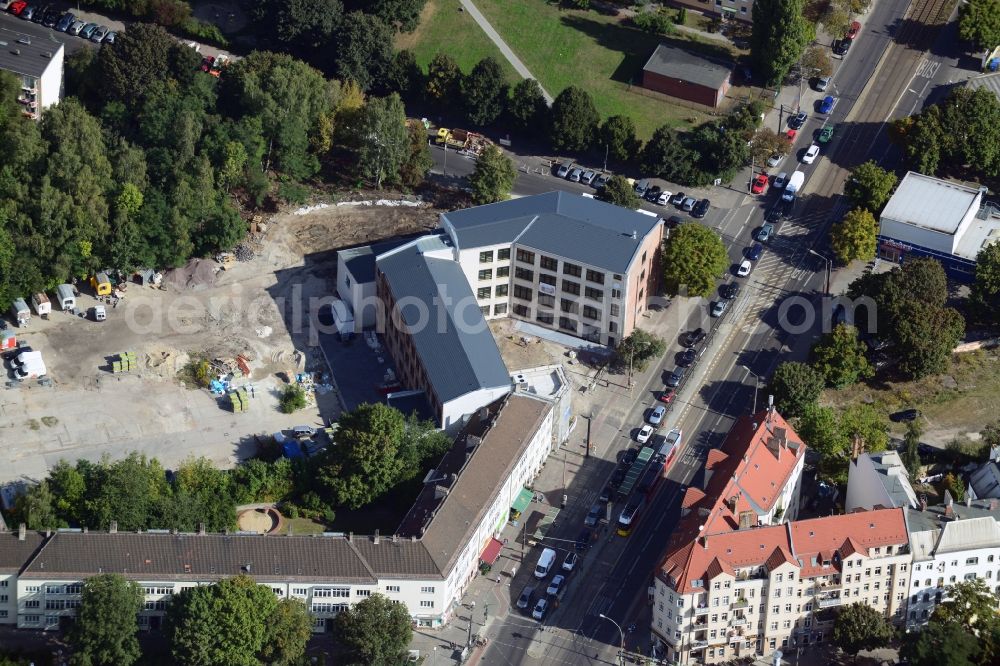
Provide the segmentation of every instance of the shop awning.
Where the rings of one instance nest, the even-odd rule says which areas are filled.
[[[503,547],[503,543],[495,538],[491,538],[482,552],[480,559],[483,562],[491,565],[495,563]]]
[[[526,488],[522,488],[515,499],[511,506],[512,510],[519,514],[523,513],[530,504],[535,494],[530,490]]]

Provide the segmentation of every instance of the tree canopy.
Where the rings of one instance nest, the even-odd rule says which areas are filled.
[[[480,155],[477,160],[475,169],[469,177],[469,181],[472,191],[473,202],[480,205],[508,200],[517,177],[517,171],[511,159],[498,147],[490,144]]]
[[[752,13],[752,28],[750,44],[754,72],[770,85],[780,84],[798,60],[808,40],[805,20],[802,15],[803,7],[803,0],[763,0],[754,3]]]
[[[994,323],[1000,320],[1000,243],[991,243],[979,251],[976,260],[975,279],[971,290],[970,301],[978,318],[984,321]]]
[[[874,370],[867,358],[865,344],[859,340],[857,328],[851,325],[839,324],[829,333],[824,336],[812,349],[812,366],[823,375],[827,384],[834,388],[844,388],[874,375]]]
[[[549,108],[547,104],[540,84],[534,79],[523,79],[511,88],[510,98],[507,105],[508,113],[517,128],[530,134],[537,135],[545,134],[549,126],[548,117]]]
[[[855,208],[844,215],[843,219],[832,226],[830,232],[830,245],[838,261],[843,264],[847,264],[857,259],[868,259],[873,258],[876,252],[878,224],[873,215],[866,208]]]
[[[624,367],[632,366],[635,370],[640,372],[644,370],[650,360],[658,358],[666,351],[666,342],[660,337],[637,328],[627,337],[620,341],[615,351],[620,365]]]
[[[82,588],[80,606],[76,615],[76,620],[69,637],[74,650],[71,661],[74,666],[129,666],[137,662],[142,655],[137,637],[138,627],[136,617],[143,607],[144,595],[137,583],[128,580],[119,574],[98,574],[87,579]]]
[[[337,638],[346,647],[357,664],[389,664],[398,663],[404,659],[412,634],[411,619],[404,605],[394,603],[383,595],[376,593],[337,615],[334,626]]]
[[[862,650],[871,650],[888,645],[894,634],[893,629],[881,612],[867,605],[860,603],[854,603],[841,608],[835,620],[833,634],[833,641],[848,654],[855,655]]]
[[[988,666],[996,663],[1000,655],[1000,620],[996,612],[996,599],[984,580],[978,578],[952,584],[947,588],[946,599],[936,607],[927,625],[904,645],[901,655],[916,666]]]
[[[807,407],[817,402],[824,388],[825,379],[823,374],[809,365],[798,362],[783,362],[775,369],[769,384],[769,390],[774,396],[776,409],[786,418],[797,417],[803,415]]]
[[[632,210],[636,209],[640,206],[641,202],[633,187],[624,176],[617,174],[608,179],[605,185],[596,195],[598,199]]]
[[[551,123],[550,138],[554,147],[558,150],[573,151],[581,151],[589,148],[597,136],[598,125],[600,118],[590,94],[577,86],[570,86],[562,91],[554,100],[551,111]]]
[[[889,199],[898,181],[895,173],[881,168],[873,161],[869,160],[853,169],[844,186],[845,193],[856,207],[864,208],[876,215],[880,213],[882,209]]]
[[[959,35],[961,39],[971,42],[977,50],[991,50],[1000,45],[1000,0],[970,0],[959,7]]]
[[[466,108],[466,116],[474,124],[480,126],[488,126],[498,119],[504,110],[508,92],[504,74],[499,63],[493,58],[488,56],[477,63],[469,75],[463,78],[460,85],[461,97]]]
[[[729,258],[724,244],[718,234],[707,227],[697,224],[684,224],[673,230],[664,245],[663,257],[664,275],[667,289],[670,293],[706,297],[714,291],[716,281],[724,272],[729,265]]]
[[[616,115],[607,118],[601,126],[599,137],[600,145],[606,149],[609,158],[620,161],[630,160],[637,157],[642,143],[637,139],[635,125],[629,116]]]
[[[358,139],[360,146],[358,153],[358,164],[360,173],[377,187],[381,187],[383,182],[398,183],[400,173],[412,153],[410,133],[406,126],[405,110],[399,96],[394,93],[387,97],[370,97],[361,111],[358,129]]]

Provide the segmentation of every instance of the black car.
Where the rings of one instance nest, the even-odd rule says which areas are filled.
[[[605,486],[598,498],[598,501],[605,504],[609,503],[614,490],[609,486]]]
[[[47,5],[41,8],[36,8],[36,9],[31,18],[32,22],[38,23],[42,23],[45,13],[49,10],[49,6]]]
[[[762,243],[755,243],[745,250],[745,254],[746,258],[752,261],[756,262],[761,258],[764,249]]]
[[[589,547],[591,538],[591,530],[586,528],[580,532],[577,538],[575,546],[577,551],[581,551],[585,550]]]
[[[667,229],[674,229],[684,222],[678,215],[674,215],[670,216],[666,222]]]
[[[42,24],[47,27],[52,28],[56,26],[62,16],[61,12],[54,8],[45,11],[43,17]]]
[[[740,284],[737,282],[731,282],[719,287],[719,295],[724,299],[731,300],[736,298],[740,290]]]
[[[662,190],[659,186],[652,186],[645,192],[644,197],[647,201],[653,202],[655,203],[659,196]]]
[[[903,410],[890,415],[890,420],[897,423],[902,422],[914,421],[921,416],[920,410],[912,408],[910,409]]]
[[[686,369],[682,367],[676,367],[667,377],[665,383],[667,387],[674,388],[678,387],[683,380],[686,374]]]
[[[631,465],[635,460],[638,456],[638,450],[634,448],[628,448],[624,453],[621,461],[623,465]]]
[[[35,15],[38,9],[30,5],[26,5],[19,15],[19,17],[25,20],[32,20]]]
[[[790,117],[788,121],[788,126],[793,129],[799,130],[805,123],[808,117],[805,112],[800,112],[795,115]]]
[[[620,486],[623,481],[625,476],[627,473],[627,469],[620,467],[618,467],[612,475],[609,481],[610,486],[616,489]]]
[[[834,42],[833,47],[833,51],[836,55],[845,56],[849,49],[851,44],[851,40],[841,39]]]
[[[686,347],[694,347],[703,342],[707,335],[703,328],[699,328],[689,332],[685,335],[685,340],[683,344]]]
[[[697,352],[693,349],[688,348],[679,354],[676,359],[678,367],[689,368],[695,361],[697,357]]]
[[[678,192],[670,199],[670,203],[676,206],[680,206],[686,198],[686,194],[683,192]]]
[[[703,199],[695,204],[691,212],[692,217],[697,218],[703,218],[707,213],[710,207],[710,201],[707,199]]]

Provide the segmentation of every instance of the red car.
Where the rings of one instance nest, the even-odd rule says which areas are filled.
[[[676,389],[666,389],[661,392],[658,399],[661,402],[668,404],[672,403],[676,396]]]
[[[857,35],[860,31],[861,25],[858,21],[852,21],[850,25],[849,29],[845,35],[845,39],[849,40],[853,40]]]
[[[754,179],[751,188],[752,193],[757,194],[761,194],[765,192],[769,183],[769,176],[765,173],[759,173]]]
[[[9,11],[13,14],[19,16],[23,11],[28,4],[25,0],[16,0],[15,2],[11,3],[9,7]]]
[[[214,56],[205,56],[202,61],[200,66],[200,70],[204,72],[210,72],[213,67],[215,60]]]

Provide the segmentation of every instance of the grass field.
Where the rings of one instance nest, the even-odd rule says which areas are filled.
[[[640,138],[649,138],[657,127],[666,123],[680,127],[700,123],[708,117],[702,110],[676,104],[629,88],[641,79],[641,68],[659,42],[671,43],[722,58],[732,58],[731,53],[722,45],[700,41],[685,33],[670,37],[660,37],[628,27],[616,17],[593,11],[566,10],[543,0],[476,0],[476,5],[544,87],[554,96],[569,85],[576,85],[590,92],[602,117],[621,114],[633,117]],[[396,45],[414,50],[419,63],[426,64],[438,50],[448,52],[467,70],[484,55],[493,55],[509,67],[492,43],[465,12],[458,12],[459,0],[431,0],[416,34],[402,36]],[[508,68],[512,78],[517,76]]]
[[[285,518],[287,525],[291,527],[293,534],[298,535],[319,534],[323,533],[326,529],[324,525],[307,518],[297,518],[293,519]]]
[[[419,65],[425,69],[433,57],[439,52],[447,53],[455,59],[466,74],[484,57],[493,56],[501,65],[512,84],[520,78],[493,43],[466,12],[459,11],[460,3],[456,0],[428,0],[422,13],[419,26],[413,33],[399,35],[396,41],[396,48],[412,50]]]
[[[919,408],[923,416],[921,422],[925,431],[922,441],[942,445],[969,433],[977,433],[987,424],[1000,418],[1000,350],[965,353],[955,356],[948,371],[944,374],[909,382],[892,382],[861,384],[839,391],[827,391],[823,401],[840,407],[864,401],[871,402],[887,415],[904,408]],[[905,429],[904,424],[891,424],[894,436],[901,437]]]

